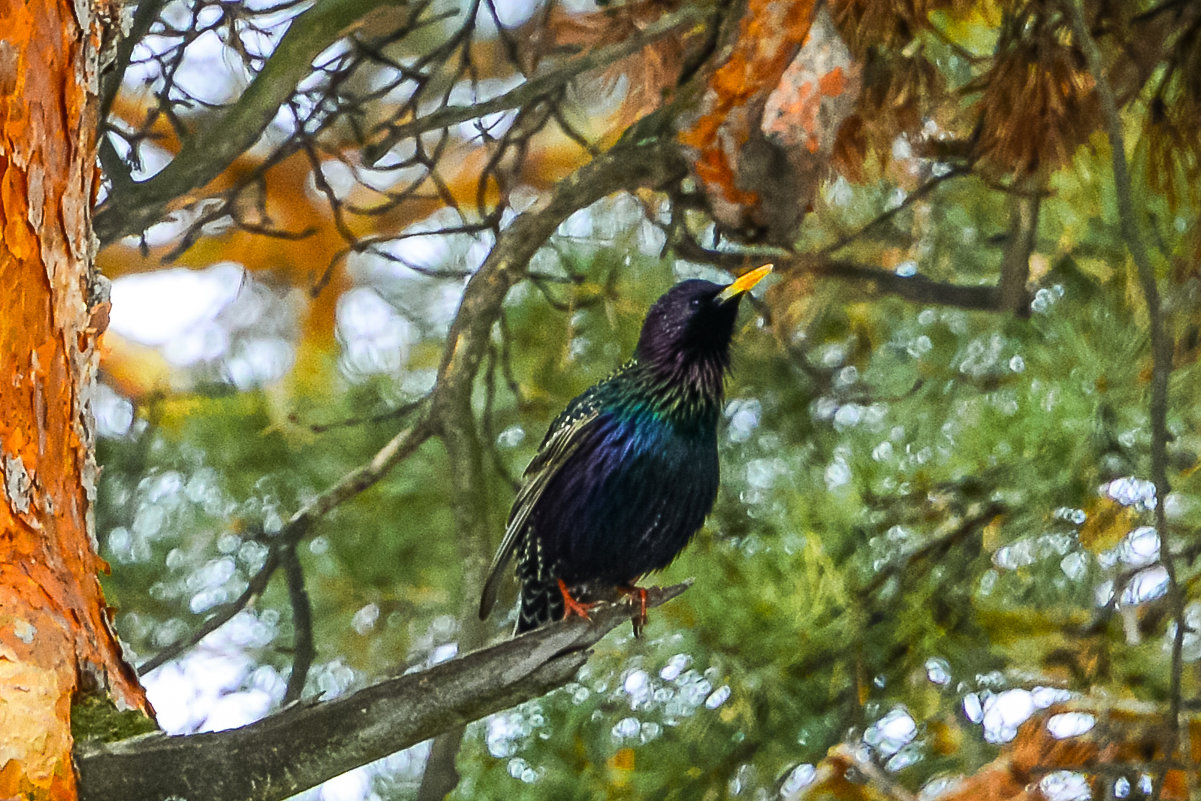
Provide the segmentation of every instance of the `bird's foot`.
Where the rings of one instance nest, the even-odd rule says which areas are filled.
[[[590,612],[597,604],[577,601],[571,594],[566,584],[560,579],[557,580],[559,589],[563,597],[564,607],[564,619],[574,616],[580,617],[586,620],[591,620]]]
[[[632,584],[618,587],[618,592],[624,595],[633,596],[637,596],[638,611],[631,619],[632,624],[635,637],[640,637],[647,620],[648,598],[648,591],[644,588]]]

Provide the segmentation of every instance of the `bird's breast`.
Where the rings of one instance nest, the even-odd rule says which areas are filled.
[[[589,448],[581,449],[565,468],[562,483],[549,495],[559,500],[535,521],[538,536],[557,561],[564,578],[570,581],[603,580],[621,584],[668,565],[702,525],[716,497],[719,475],[715,427],[680,424],[637,409],[634,413],[604,415],[599,421]]]

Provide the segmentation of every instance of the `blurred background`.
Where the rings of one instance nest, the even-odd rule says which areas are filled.
[[[563,404],[629,357],[647,307],[678,279],[728,280],[740,268],[775,259],[779,275],[742,311],[721,431],[722,489],[707,527],[669,570],[643,583],[697,582],[686,594],[653,612],[643,640],[620,627],[568,687],[467,727],[453,798],[928,799],[960,793],[1010,798],[1031,785],[1046,798],[1188,797],[1190,778],[1167,715],[1198,737],[1198,535],[1197,262],[1201,15],[1184,3],[930,3],[848,0],[826,4],[822,53],[788,50],[820,78],[846,73],[857,82],[853,106],[819,131],[812,196],[760,199],[802,209],[786,243],[723,218],[709,178],[694,165],[669,186],[640,186],[635,176],[567,209],[496,307],[466,394],[471,449],[457,450],[432,412],[467,283],[512,239],[514,220],[539,215],[566,195],[560,180],[599,161],[636,119],[696,96],[718,23],[739,20],[727,4],[698,2],[420,2],[394,4],[139,0],[106,89],[105,187],[96,215],[100,270],[114,281],[96,413],[102,467],[96,522],[117,624],[167,732],[181,733],[239,727],[298,699],[332,698],[508,635],[513,616],[474,621],[483,568],[500,539],[520,474]],[[333,801],[418,798],[428,743],[351,772],[304,795]],[[1170,545],[1156,524],[1149,409],[1151,316],[1163,314],[1174,346],[1164,454],[1172,491],[1162,499]],[[416,446],[367,490],[349,496],[282,545],[287,520],[408,430]],[[1132,168],[1128,187],[1115,183],[1086,43],[1072,29],[1079,7],[1119,100]],[[1132,193],[1164,307],[1149,313],[1114,208],[1118,193]],[[686,141],[686,124],[647,134]]]

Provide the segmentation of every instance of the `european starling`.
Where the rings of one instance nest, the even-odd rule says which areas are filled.
[[[642,575],[667,567],[700,529],[715,500],[720,476],[716,432],[723,399],[723,381],[729,365],[729,348],[741,296],[771,271],[771,264],[747,273],[727,287],[697,279],[680,282],[657,300],[646,317],[634,356],[607,378],[572,400],[552,425],[523,476],[523,482],[510,513],[505,536],[491,564],[481,597],[480,618],[489,616],[506,563],[516,554],[521,605],[515,633],[524,632],[569,614],[587,615],[588,604],[579,603],[571,594],[599,587],[640,594],[644,605],[635,630],[645,616],[645,592],[633,586]]]

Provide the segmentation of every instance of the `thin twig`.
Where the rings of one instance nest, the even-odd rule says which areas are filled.
[[[373,415],[347,418],[326,423],[316,423],[310,424],[306,427],[314,433],[325,433],[340,428],[361,426],[361,425],[392,421],[405,418],[425,405],[428,400],[428,395],[403,404],[393,409]],[[299,423],[299,416],[294,412],[289,418],[291,423]]]
[[[1080,0],[1067,3],[1074,33],[1084,53],[1096,87],[1111,149],[1112,167],[1120,230],[1127,249],[1135,265],[1148,313],[1152,362],[1152,374],[1149,412],[1151,431],[1151,477],[1156,491],[1154,517],[1175,620],[1175,631],[1172,639],[1169,714],[1173,735],[1170,753],[1174,753],[1182,742],[1181,717],[1182,693],[1183,643],[1186,626],[1184,600],[1168,538],[1165,503],[1171,488],[1167,476],[1167,427],[1168,393],[1172,359],[1173,344],[1167,330],[1153,264],[1139,229],[1140,225],[1134,202],[1117,101],[1103,68],[1100,49],[1088,29]],[[1163,787],[1164,773],[1160,772],[1154,788],[1153,799],[1158,801]]]
[[[316,655],[314,644],[311,603],[305,584],[304,572],[295,546],[284,550],[283,561],[292,611],[293,637],[293,662],[282,704],[286,706],[291,703],[300,700],[307,677]]]
[[[879,570],[868,584],[858,593],[863,597],[876,591],[892,576],[906,573],[913,563],[939,555],[956,543],[981,530],[992,520],[1006,511],[1004,504],[993,502],[976,514],[963,520],[955,528],[928,541],[912,551],[899,557]]]
[[[396,144],[405,139],[504,111],[531,107],[544,96],[558,91],[573,78],[585,72],[607,66],[638,51],[648,44],[674,32],[683,26],[700,22],[706,15],[695,6],[687,5],[677,11],[665,16],[621,42],[592,50],[586,54],[567,61],[497,97],[465,106],[448,105],[410,122],[393,125],[381,142],[370,145],[365,152],[365,159],[369,164],[378,161]]]
[[[164,648],[137,668],[138,676],[145,676],[164,664],[175,659],[228,622],[262,595],[280,564],[280,551],[271,548],[263,565],[251,579],[246,588],[236,599],[221,606],[188,637]]]
[[[379,22],[386,16],[381,3],[362,0],[338,0],[317,4],[296,16],[264,65],[237,100],[221,111],[220,118],[191,136],[181,129],[182,146],[172,161],[151,179],[136,184],[132,191],[109,197],[94,217],[94,230],[103,244],[127,234],[140,231],[161,218],[171,202],[213,179],[258,139],[299,84],[310,74],[312,61],[335,42],[371,20]],[[395,7],[388,22],[400,33],[414,25],[424,5],[409,6],[397,0],[386,0]],[[166,114],[171,106],[164,101],[161,109]],[[167,72],[168,81],[174,72]]]
[[[966,166],[955,166],[945,173],[934,177],[907,195],[901,203],[881,214],[858,229],[841,237],[820,251],[821,255],[830,255],[845,248],[860,238],[884,225],[894,217],[930,194],[941,185],[955,178],[970,174],[970,168]]]
[[[314,523],[323,518],[336,507],[360,494],[383,478],[397,464],[413,453],[433,435],[433,429],[428,419],[423,418],[407,429],[397,434],[366,463],[351,471],[295,513],[276,536],[275,542],[281,543],[281,547],[296,543],[308,533]]]
[[[138,668],[139,675],[143,676],[180,655],[226,623],[263,593],[275,571],[282,565],[284,552],[296,545],[311,530],[313,525],[336,507],[374,485],[398,463],[418,449],[434,432],[429,420],[425,418],[396,435],[366,463],[356,468],[296,512],[271,541],[268,554],[263,565],[237,599],[221,607],[187,638],[165,648]]]

